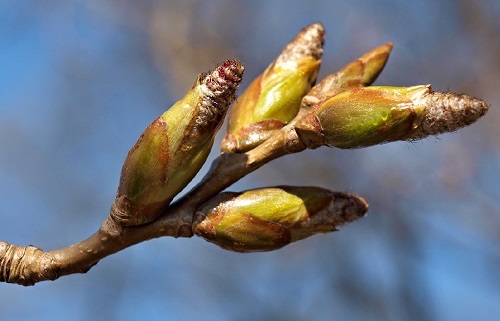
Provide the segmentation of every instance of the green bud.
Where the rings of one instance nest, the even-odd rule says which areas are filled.
[[[257,189],[241,193],[227,192],[218,195],[203,205],[194,216],[193,232],[225,249],[240,252],[268,251],[278,249],[292,242],[300,240],[315,234],[335,231],[338,227],[363,216],[368,209],[368,205],[362,198],[351,194],[335,192],[316,187],[297,187],[281,186],[281,187]]]
[[[200,75],[194,85],[187,93],[184,98],[176,103],[148,127],[128,154],[123,166],[116,198],[111,211],[114,218],[123,225],[135,225],[147,223],[155,219],[171,201],[191,180],[203,165],[212,147],[215,135],[220,127],[228,107],[235,97],[235,92],[240,82],[244,67],[238,61],[229,60],[219,65],[212,73]]]
[[[317,23],[311,25],[304,29],[285,47],[281,53],[268,67],[261,75],[256,78],[240,96],[230,112],[228,124],[228,131],[222,145],[222,151],[227,152],[245,152],[257,146],[270,136],[273,131],[281,128],[293,119],[298,113],[303,96],[309,91],[316,80],[321,58],[325,31],[321,24]]]
[[[310,108],[319,102],[334,96],[343,91],[351,88],[369,86],[374,82],[383,69],[388,59],[393,46],[391,42],[380,46],[365,54],[356,60],[350,63],[337,72],[329,75],[311,89],[307,95],[302,99],[302,106],[305,108]]]
[[[487,112],[488,106],[484,101],[470,96],[437,92],[432,91],[430,85],[423,85],[411,87],[363,87],[347,90],[316,105],[295,123],[297,132],[305,144],[310,148],[314,148],[324,145],[341,148],[354,148],[365,147],[398,140],[414,140],[447,132],[451,132],[471,124]]]

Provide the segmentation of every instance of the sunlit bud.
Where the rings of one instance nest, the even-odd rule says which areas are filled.
[[[314,148],[324,145],[341,148],[352,148],[365,147],[398,140],[416,140],[432,135],[436,135],[447,132],[452,132],[460,128],[471,124],[486,113],[489,107],[484,101],[470,96],[432,91],[430,85],[422,85],[411,87],[362,87],[342,92],[316,105],[297,122],[296,129],[303,142],[310,148]]]
[[[297,115],[303,96],[309,91],[316,80],[321,58],[325,32],[323,27],[319,22],[305,28],[285,47],[281,53],[268,67],[263,73],[254,80],[238,99],[230,112],[228,124],[228,131],[222,145],[222,150],[226,152],[245,152],[255,147],[268,138],[272,131],[280,129]]]
[[[331,74],[314,86],[302,100],[302,106],[307,109],[319,102],[327,99],[336,95],[342,91],[356,87],[362,87],[371,85],[376,79],[383,69],[388,59],[393,46],[391,42],[380,46],[365,54],[356,60],[348,64],[336,73]]]
[[[203,205],[194,216],[193,232],[209,241],[214,243],[225,249],[240,252],[267,251],[278,249],[292,242],[300,240],[315,234],[334,231],[340,226],[364,216],[368,209],[367,203],[361,198],[356,195],[331,191],[316,187],[296,187],[280,186],[280,187],[256,189],[241,193],[226,192],[218,195]]]
[[[167,111],[153,122],[144,132],[135,145],[129,152],[123,166],[116,198],[111,211],[113,217],[123,225],[135,225],[147,223],[155,219],[177,194],[186,186],[199,170],[205,161],[213,144],[215,135],[220,127],[228,107],[235,97],[235,92],[240,82],[244,68],[237,60],[227,60],[210,73],[200,75],[194,85],[187,93],[184,98],[176,103]]]

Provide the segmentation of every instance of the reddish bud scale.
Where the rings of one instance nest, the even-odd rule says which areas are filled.
[[[196,119],[196,123],[198,127],[202,126],[206,123],[216,121],[224,116],[229,106],[233,101],[235,97],[235,92],[241,81],[244,68],[242,64],[236,60],[226,60],[223,64],[217,67],[212,73],[201,76],[201,90],[203,94],[200,111]]]

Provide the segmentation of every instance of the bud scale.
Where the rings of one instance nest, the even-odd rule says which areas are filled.
[[[473,97],[461,94],[447,93],[432,91],[422,97],[418,97],[412,101],[417,105],[426,106],[425,114],[420,123],[411,133],[408,138],[410,140],[423,138],[430,135],[436,135],[447,132],[452,132],[469,125],[487,113],[489,106],[483,100]]]

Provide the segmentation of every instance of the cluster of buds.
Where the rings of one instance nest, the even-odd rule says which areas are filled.
[[[252,190],[241,193],[228,192],[222,193],[213,198],[202,206],[195,215],[193,225],[193,232],[207,240],[225,249],[240,252],[271,251],[315,234],[334,231],[340,226],[364,216],[368,208],[367,203],[361,198],[353,194],[334,192],[319,187],[299,187],[281,186],[277,187]]]
[[[393,45],[388,43],[369,52],[347,65],[339,71],[326,77],[309,91],[302,101],[303,113],[295,119],[294,128],[304,144],[309,148],[327,146],[347,149],[366,147],[399,140],[412,141],[447,132],[452,132],[473,123],[485,114],[489,107],[484,101],[467,95],[448,93],[433,91],[430,85],[406,87],[370,86],[384,68]]]
[[[488,105],[481,100],[467,96],[432,91],[430,85],[403,87],[371,86],[384,67],[392,49],[391,42],[375,48],[315,85],[323,50],[325,31],[320,22],[304,28],[283,50],[264,72],[253,81],[240,97],[230,112],[227,131],[222,144],[222,153],[246,153],[273,137],[273,133],[284,130],[294,130],[301,143],[310,149],[325,146],[344,148],[359,148],[399,140],[410,141],[455,130],[472,123],[487,112]],[[111,214],[116,221],[125,226],[144,224],[153,221],[197,173],[207,158],[215,137],[242,77],[243,68],[240,62],[229,60],[216,68],[212,73],[201,75],[186,96],[151,124],[130,151],[124,164],[120,183]],[[339,226],[363,216],[368,208],[366,202],[356,195],[331,191],[314,187],[281,187],[251,190],[241,193],[225,192],[217,195],[200,207],[194,216],[192,227],[194,233],[226,249],[240,252],[269,251],[318,233],[333,231]]]
[[[282,52],[264,72],[251,83],[230,112],[227,132],[222,145],[222,152],[245,152],[256,147],[285,125],[291,123],[302,141],[309,148],[327,146],[341,148],[361,148],[398,140],[412,141],[430,136],[453,131],[473,123],[487,112],[489,107],[484,101],[470,96],[432,91],[430,85],[405,87],[371,86],[385,66],[392,48],[392,43],[387,43],[368,52],[335,73],[331,74],[314,86],[320,63],[325,32],[322,24],[316,23],[305,28],[288,44]]]

